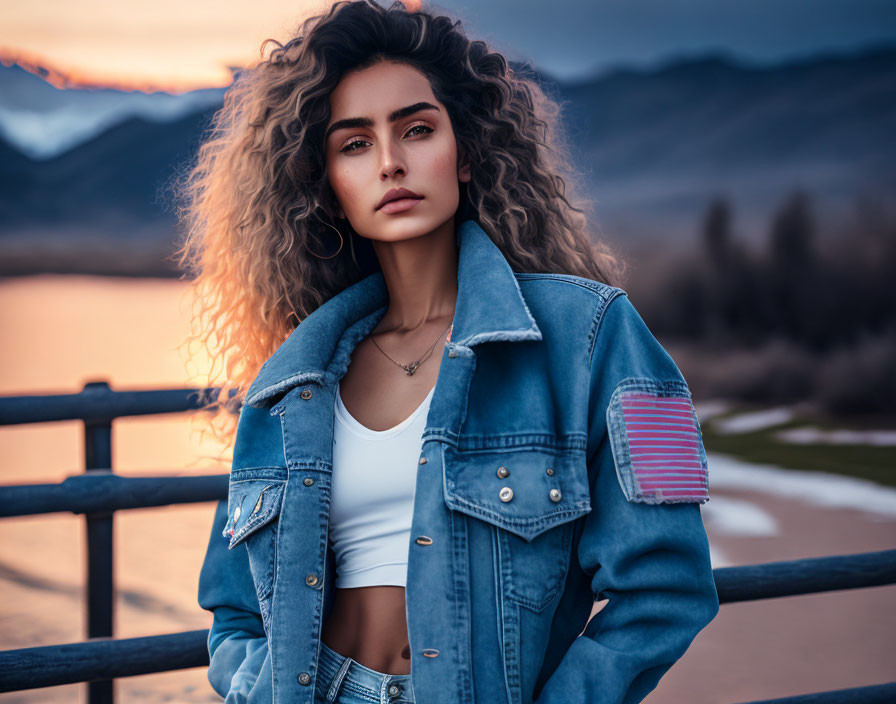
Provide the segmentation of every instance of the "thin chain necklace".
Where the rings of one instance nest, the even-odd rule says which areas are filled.
[[[406,365],[396,361],[387,355],[377,343],[373,337],[370,338],[371,340],[382,353],[391,361],[404,369],[407,375],[413,375],[416,370],[431,354],[435,346],[441,337],[441,334],[429,349],[425,355],[418,360]],[[453,328],[453,322],[446,331],[447,333],[446,342],[450,341],[451,332]]]

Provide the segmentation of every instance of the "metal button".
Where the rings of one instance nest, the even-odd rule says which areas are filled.
[[[309,486],[313,485],[314,481],[312,478],[308,477],[303,480],[303,482],[305,486]]]
[[[560,490],[556,489],[551,489],[549,495],[551,500],[555,502],[560,501],[562,496]]]
[[[304,389],[301,393],[300,395],[302,399],[307,400],[311,398],[312,396],[312,391],[309,389]]]
[[[389,696],[397,696],[401,691],[401,687],[396,684],[391,684],[388,689]]]
[[[426,464],[428,461],[426,457],[425,456],[421,456],[419,460],[419,464]]]
[[[432,538],[425,536],[420,536],[416,538],[416,542],[421,545],[431,545],[433,542]]]
[[[424,649],[422,652],[423,655],[427,657],[436,657],[439,655],[439,651],[437,649],[433,649],[429,648],[431,649]]]
[[[501,501],[506,502],[510,501],[513,497],[513,490],[509,487],[504,486],[500,491],[499,494]]]
[[[306,585],[313,586],[317,585],[319,580],[317,575],[314,573],[310,573],[306,578]]]
[[[455,354],[457,353],[452,350],[451,349],[448,353],[448,357],[450,358],[454,358],[458,355]]]
[[[505,478],[506,477],[510,474],[509,470],[505,467],[504,466],[500,466],[497,470],[497,476],[501,478]]]
[[[554,470],[551,468],[547,468],[546,470],[546,474],[550,476],[551,476],[554,474]]]
[[[306,672],[302,672],[297,676],[297,680],[300,684],[305,685],[309,684],[311,680],[310,674]]]

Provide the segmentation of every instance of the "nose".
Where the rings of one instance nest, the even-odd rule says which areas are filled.
[[[384,181],[398,173],[406,173],[406,168],[400,148],[391,141],[387,140],[382,142],[383,146],[381,154],[381,176]]]

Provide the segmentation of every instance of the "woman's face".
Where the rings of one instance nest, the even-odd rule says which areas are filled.
[[[459,167],[455,135],[445,106],[436,100],[425,74],[406,64],[382,61],[363,70],[347,73],[330,95],[331,115],[325,142],[329,181],[339,203],[340,216],[345,216],[359,235],[380,241],[396,241],[431,233],[454,217],[459,204],[459,181],[468,182],[470,178],[469,166]],[[379,204],[388,191],[397,188],[406,188],[421,197],[381,208]]]

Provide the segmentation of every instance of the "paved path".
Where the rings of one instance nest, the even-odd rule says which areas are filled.
[[[683,658],[671,669],[645,701],[649,704],[724,704],[896,681],[896,587],[889,586],[721,605],[719,616],[700,634]],[[715,567],[863,552],[896,548],[896,490],[833,475],[795,472],[751,466],[710,454],[710,500],[702,508]]]

